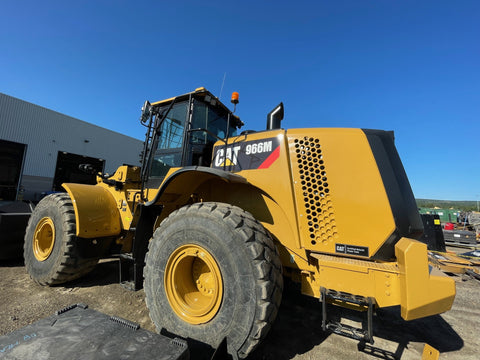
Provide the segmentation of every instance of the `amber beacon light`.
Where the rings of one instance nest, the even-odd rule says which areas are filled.
[[[237,92],[233,92],[231,98],[231,103],[235,104],[235,105],[239,103],[239,93]]]

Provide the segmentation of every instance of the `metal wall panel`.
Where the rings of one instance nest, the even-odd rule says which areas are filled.
[[[27,145],[26,155],[23,174],[33,176],[50,177],[54,176],[57,157],[59,151],[105,159],[105,171],[111,172],[124,163],[139,165],[139,155],[142,149],[142,141],[68,116],[16,98],[0,93],[0,139],[22,143]]]

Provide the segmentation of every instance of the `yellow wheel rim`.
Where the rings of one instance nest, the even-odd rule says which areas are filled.
[[[191,324],[200,324],[208,322],[215,316],[219,309],[222,301],[223,289],[223,284],[220,270],[213,256],[206,250],[200,246],[192,244],[188,244],[180,247],[174,251],[167,261],[165,272],[164,283],[167,297],[171,307],[176,314],[183,320]]]
[[[38,223],[35,229],[33,239],[33,250],[35,257],[38,261],[45,261],[49,257],[52,252],[54,246],[55,234],[55,227],[52,219],[48,217],[43,217]]]

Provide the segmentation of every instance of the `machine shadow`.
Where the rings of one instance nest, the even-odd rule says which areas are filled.
[[[464,341],[454,329],[439,315],[430,316],[425,318],[410,321],[406,321],[401,318],[399,309],[394,308],[378,309],[374,324],[374,335],[378,337],[398,343],[406,345],[411,342],[427,343],[443,353],[461,349],[464,345]]]
[[[248,358],[248,360],[290,359],[300,354],[307,353],[330,336],[330,333],[323,332],[321,328],[322,318],[322,313],[320,303],[317,299],[301,295],[300,290],[298,285],[288,281],[285,283],[282,301],[277,317],[269,333],[266,338],[252,354]]]
[[[322,317],[321,303],[316,299],[301,295],[299,289],[295,289],[295,285],[288,282],[285,287],[282,303],[277,317],[267,337],[259,347],[247,359],[252,360],[291,359],[298,355],[306,353],[322,343],[330,336],[341,336],[321,331]],[[373,319],[373,330],[374,340],[383,339],[397,344],[397,349],[393,352],[380,347],[356,340],[358,351],[369,355],[373,358],[393,360],[400,359],[404,351],[410,343],[427,343],[443,353],[461,349],[464,344],[463,340],[453,328],[439,315],[411,321],[406,321],[401,318],[399,308],[379,309]],[[366,329],[366,319],[363,314],[348,309],[329,306],[329,319],[340,322],[340,314],[344,323],[351,321],[362,324]]]
[[[80,278],[76,280],[71,281],[67,283],[58,285],[59,286],[67,288],[86,288],[94,286],[101,286],[114,284],[118,284],[120,280],[119,271],[119,263],[118,259],[109,259],[105,260],[101,260],[95,267],[91,272]]]

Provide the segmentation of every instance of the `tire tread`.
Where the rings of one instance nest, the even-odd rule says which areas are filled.
[[[247,253],[250,257],[249,261],[252,265],[255,278],[255,286],[257,299],[254,320],[247,338],[237,351],[240,358],[244,358],[254,350],[268,332],[278,312],[280,306],[283,287],[282,267],[277,249],[269,233],[251,214],[238,207],[229,204],[212,202],[204,202],[185,206],[169,215],[156,230],[153,238],[178,216],[186,217],[191,213],[199,214],[204,212],[211,214],[218,213],[218,217],[230,225],[231,229],[241,235]],[[145,279],[155,271],[148,257],[155,242],[150,240],[149,249],[146,258]],[[156,307],[151,304],[150,296],[146,296],[146,306],[152,313],[153,318],[158,316]],[[148,285],[145,280],[144,287],[147,293],[154,290],[148,289]]]
[[[68,194],[64,193],[56,193],[48,196],[41,200],[33,212],[38,212],[52,207],[56,207],[61,215],[64,232],[62,238],[61,251],[52,268],[47,276],[38,276],[33,268],[32,262],[37,261],[30,248],[26,243],[33,241],[28,234],[32,234],[37,224],[34,223],[35,217],[31,216],[28,223],[25,238],[24,254],[26,270],[34,281],[41,285],[56,285],[71,281],[81,277],[90,272],[96,265],[99,259],[83,259],[79,256],[76,245],[76,224],[75,213],[72,202]]]

